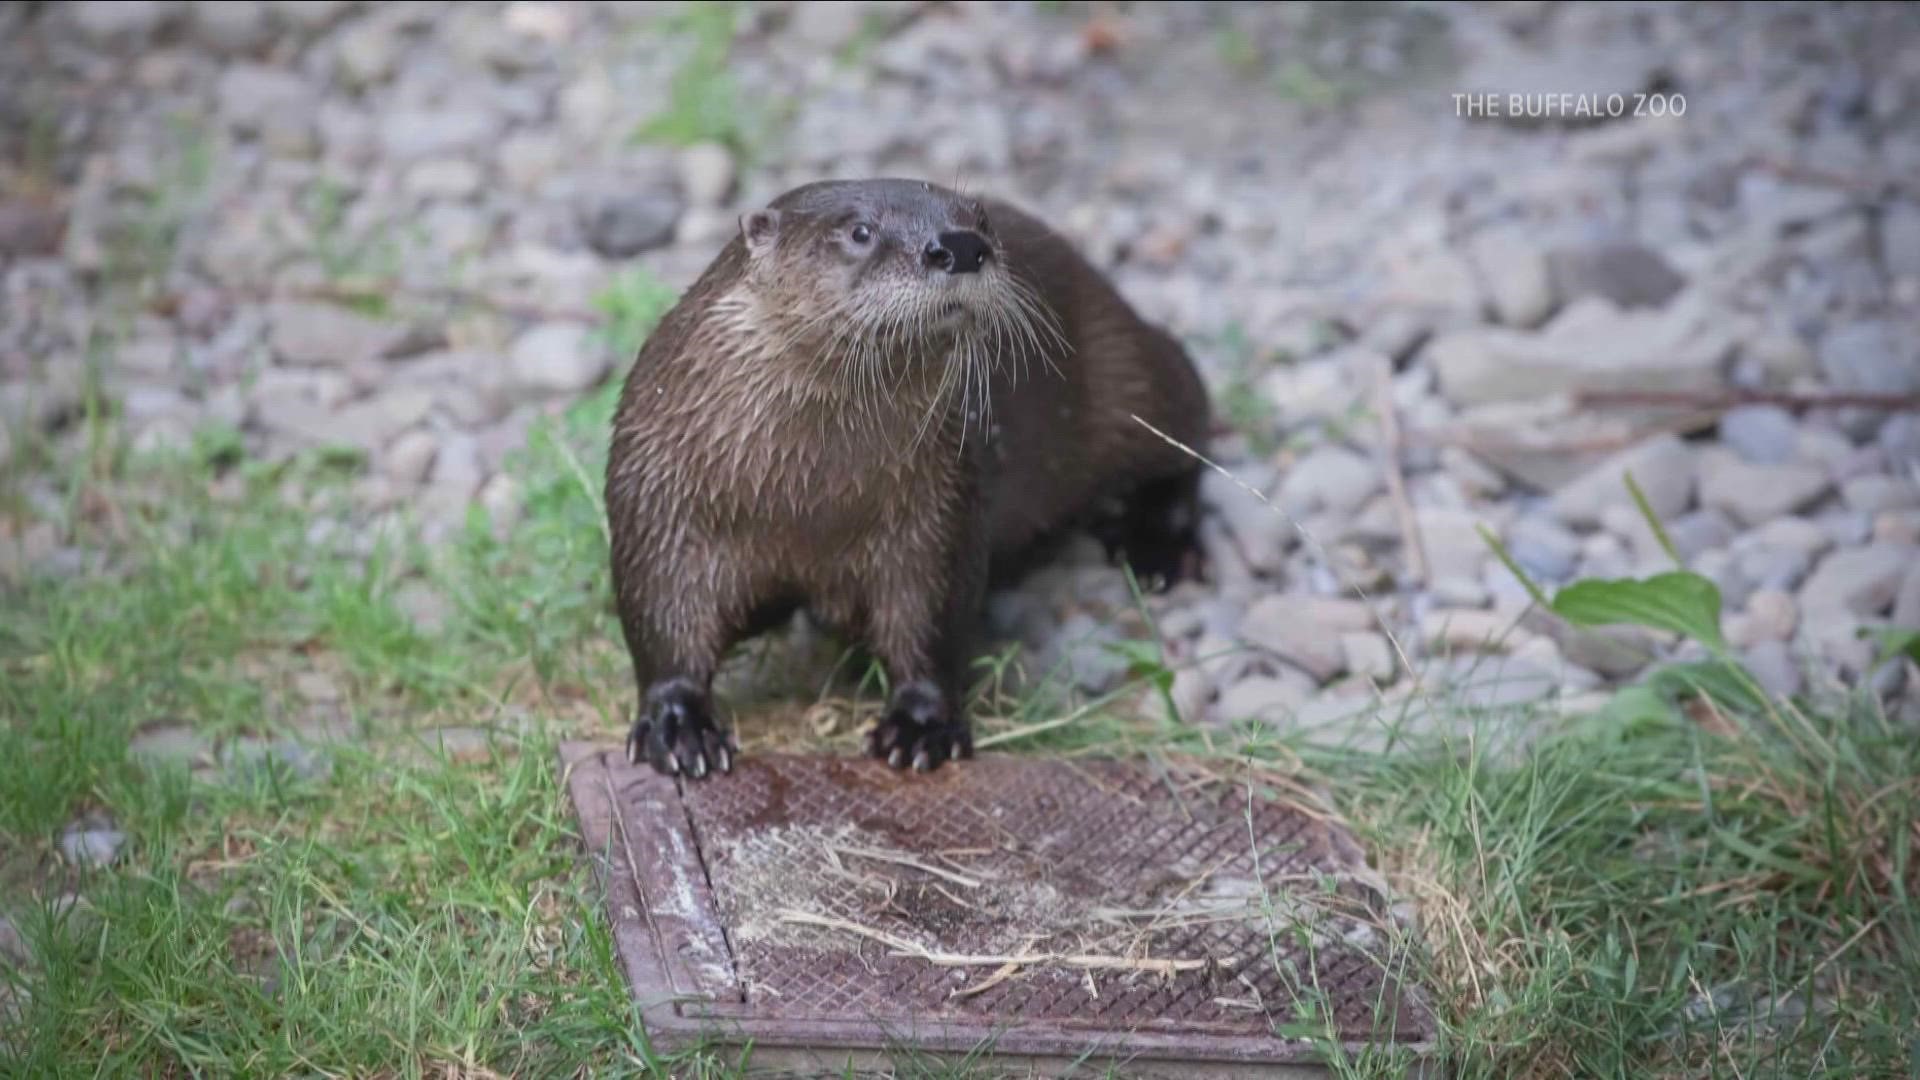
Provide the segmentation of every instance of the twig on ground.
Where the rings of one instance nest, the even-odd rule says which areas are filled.
[[[1166,975],[1205,968],[1212,962],[1207,959],[1177,958],[1137,958],[1098,954],[1031,952],[1015,955],[949,953],[928,948],[901,936],[842,919],[793,909],[784,909],[775,916],[779,923],[810,926],[847,933],[883,944],[899,952],[941,967],[1021,966],[1052,963],[1087,970],[1137,971]]]
[[[1408,495],[1401,460],[1403,444],[1392,392],[1391,363],[1381,362],[1375,366],[1375,411],[1381,423],[1380,462],[1386,479],[1388,494],[1402,537],[1403,546],[1407,554],[1407,571],[1412,584],[1423,585],[1429,577],[1429,565],[1421,532]]]
[[[1823,391],[1793,391],[1752,388],[1736,388],[1715,391],[1598,390],[1578,392],[1574,399],[1576,407],[1587,408],[1669,406],[1721,411],[1742,405],[1767,404],[1795,409],[1816,408],[1864,408],[1898,412],[1920,410],[1920,395],[1883,394]]]
[[[979,880],[959,873],[930,865],[902,852],[895,852],[846,844],[835,843],[824,845],[832,853],[849,855],[907,867],[927,873],[964,888],[978,888],[983,884]]]

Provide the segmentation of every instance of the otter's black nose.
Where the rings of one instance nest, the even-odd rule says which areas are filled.
[[[926,265],[953,274],[978,272],[992,251],[984,236],[972,231],[952,231],[940,233],[936,240],[930,241],[923,252]]]

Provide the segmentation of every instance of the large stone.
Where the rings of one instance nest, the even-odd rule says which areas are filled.
[[[1692,499],[1696,475],[1694,455],[1686,444],[1676,436],[1664,435],[1623,450],[1554,494],[1550,504],[1553,514],[1567,524],[1589,527],[1599,524],[1606,509],[1611,506],[1633,506],[1633,500],[1624,480],[1629,473],[1645,495],[1653,513],[1664,521],[1685,511]]]
[[[378,359],[392,354],[413,337],[406,324],[376,319],[337,305],[307,301],[277,301],[269,310],[269,342],[282,363],[299,366],[344,366],[361,360]]]
[[[96,45],[111,46],[131,44],[148,38],[163,26],[176,10],[176,5],[155,0],[81,0],[64,6],[67,17],[84,38]]]
[[[1232,723],[1247,721],[1272,721],[1288,718],[1305,703],[1310,692],[1294,682],[1283,678],[1256,675],[1239,681],[1221,692],[1214,706],[1215,715],[1223,722]]]
[[[1678,303],[1662,311],[1625,311],[1602,299],[1590,297],[1571,304],[1538,334],[1502,328],[1467,329],[1438,337],[1428,348],[1447,398],[1460,406],[1590,391],[1673,390],[1707,390],[1722,383],[1721,367],[1739,344],[1735,325],[1704,310],[1701,303]]]
[[[476,156],[490,151],[499,136],[503,125],[498,115],[479,108],[451,106],[433,109],[403,108],[389,112],[380,120],[379,137],[387,158],[402,164],[426,158]]]
[[[1480,516],[1472,511],[1436,506],[1417,506],[1414,514],[1433,580],[1456,579],[1479,580],[1481,567],[1492,552],[1480,530],[1483,523]]]
[[[1341,634],[1339,639],[1344,658],[1344,666],[1347,671],[1380,683],[1392,682],[1397,670],[1396,656],[1391,643],[1385,634],[1372,631],[1355,631]]]
[[[1744,405],[1730,410],[1721,417],[1718,430],[1721,440],[1748,461],[1760,464],[1780,464],[1788,461],[1794,456],[1800,434],[1798,425],[1788,410],[1772,405]]]
[[[1830,331],[1821,343],[1819,358],[1821,369],[1834,388],[1847,392],[1896,395],[1920,393],[1920,338],[1912,328],[1898,330],[1888,320],[1874,319],[1842,325]]]
[[[1435,609],[1425,613],[1419,621],[1420,637],[1429,648],[1446,652],[1461,652],[1506,651],[1533,636],[1515,626],[1513,618],[1501,612],[1475,609]]]
[[[1327,509],[1342,516],[1350,515],[1383,486],[1383,477],[1377,465],[1370,459],[1344,447],[1323,445],[1312,450],[1286,471],[1278,493],[1278,504],[1290,514],[1300,516]]]
[[[1881,252],[1888,273],[1897,278],[1904,278],[1920,281],[1920,206],[1904,201],[1894,201],[1887,206],[1881,220]]]
[[[716,207],[725,203],[732,191],[735,180],[735,165],[732,154],[725,146],[710,142],[703,142],[684,148],[676,162],[681,188],[690,204],[701,207]]]
[[[316,103],[314,89],[298,75],[286,69],[253,63],[238,63],[228,67],[220,76],[217,92],[220,110],[232,128],[244,134],[258,134],[287,119],[311,114]]]
[[[1374,620],[1366,607],[1351,601],[1285,596],[1268,596],[1253,604],[1242,617],[1239,632],[1242,639],[1297,666],[1323,683],[1344,671],[1346,658],[1339,635],[1368,629]]]
[[[265,7],[255,3],[234,3],[227,0],[201,0],[191,6],[189,25],[195,39],[215,51],[233,54],[251,53],[268,44],[272,36],[273,28]]]
[[[80,867],[101,867],[112,863],[118,856],[126,840],[125,834],[117,829],[106,827],[73,826],[62,835],[59,845],[62,854],[70,864]]]
[[[606,351],[585,325],[574,322],[554,322],[535,326],[523,333],[512,345],[510,360],[515,382],[528,390],[560,394],[573,394],[590,388],[604,378],[612,365]]]
[[[1699,483],[1702,505],[1721,509],[1749,527],[1805,509],[1832,489],[1832,480],[1827,470],[1816,466],[1797,464],[1761,465],[1742,460],[1736,453],[1721,447],[1708,447],[1699,455]]]
[[[1475,235],[1468,244],[1468,255],[1478,273],[1496,317],[1507,326],[1532,327],[1544,322],[1554,306],[1554,292],[1545,255],[1529,236],[1528,231],[1517,225],[1487,230]]]
[[[1665,259],[1651,249],[1629,242],[1556,249],[1545,257],[1554,292],[1563,304],[1587,297],[1600,297],[1623,309],[1662,307],[1684,287],[1686,281]]]
[[[1920,550],[1911,545],[1875,544],[1864,547],[1837,550],[1825,557],[1805,582],[1800,593],[1800,604],[1810,622],[1828,621],[1832,615],[1843,613],[1859,619],[1871,619],[1885,614],[1893,605],[1906,574],[1920,556]]]
[[[579,226],[588,245],[596,252],[608,258],[623,259],[666,245],[672,241],[675,227],[684,209],[684,203],[680,195],[669,187],[647,190],[617,190],[591,193],[583,199],[578,208]]]

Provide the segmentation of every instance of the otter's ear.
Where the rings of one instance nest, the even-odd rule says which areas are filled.
[[[778,237],[781,215],[777,209],[760,209],[743,214],[740,219],[741,234],[750,254],[757,256],[772,248]]]

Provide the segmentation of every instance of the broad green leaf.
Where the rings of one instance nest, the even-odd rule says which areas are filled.
[[[1559,591],[1550,603],[1551,610],[1577,626],[1628,624],[1680,633],[1723,654],[1728,650],[1720,628],[1721,596],[1713,582],[1697,574],[1678,570],[1643,580],[1625,579],[1579,581]]]

